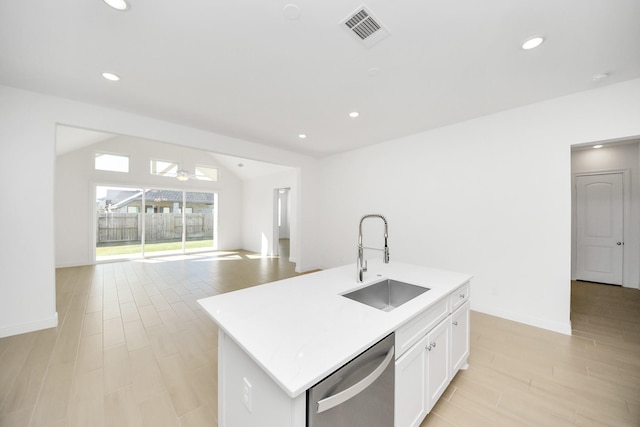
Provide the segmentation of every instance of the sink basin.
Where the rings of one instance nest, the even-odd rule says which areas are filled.
[[[429,288],[414,285],[390,279],[385,279],[362,288],[342,295],[345,297],[384,311],[390,311],[398,307],[416,297],[429,290]]]

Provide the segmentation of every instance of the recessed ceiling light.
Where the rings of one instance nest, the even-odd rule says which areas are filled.
[[[112,73],[107,72],[103,72],[102,75],[105,79],[112,81],[119,81],[120,79],[121,78],[117,75]]]
[[[602,148],[604,146],[601,144],[597,144],[599,145],[594,145],[593,148],[596,149]]]
[[[128,3],[124,0],[104,0],[105,3],[111,7],[117,10],[123,11],[128,9]]]
[[[301,139],[303,139],[307,138],[307,135],[306,134],[300,134],[297,136]]]
[[[284,6],[283,10],[283,14],[287,19],[291,20],[295,20],[299,18],[300,16],[300,7],[294,4],[288,4]]]
[[[349,115],[351,118],[355,118],[359,116],[359,113],[356,111],[352,111],[354,112],[350,112]]]
[[[539,46],[544,42],[544,38],[541,36],[534,36],[529,38],[521,45],[522,49],[526,50],[530,50],[535,48]]]

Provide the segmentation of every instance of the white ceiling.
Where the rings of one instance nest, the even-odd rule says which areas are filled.
[[[368,49],[342,28],[341,21],[362,4],[360,0],[297,0],[288,7],[286,1],[260,0],[207,1],[199,0],[130,0],[130,10],[123,12],[108,8],[102,0],[0,1],[0,84],[17,87],[125,110],[316,156],[324,156],[519,106],[600,86],[640,77],[640,0],[370,0],[365,3],[392,35]],[[528,52],[520,49],[521,41],[538,33],[547,38],[540,48]],[[108,82],[100,76],[104,70],[121,75],[120,82]],[[610,73],[605,81],[592,82],[593,74]],[[357,120],[347,116],[354,109],[361,113]],[[286,17],[297,9],[298,19]],[[303,141],[296,136],[302,132],[309,136]]]

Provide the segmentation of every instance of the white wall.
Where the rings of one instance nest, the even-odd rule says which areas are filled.
[[[323,186],[322,191],[322,265],[326,267],[355,262],[358,220],[364,213],[382,213],[388,217],[391,262],[398,260],[470,273],[475,276],[472,282],[472,309],[570,334],[571,203],[571,176],[570,145],[640,134],[640,79],[492,115],[327,158],[322,163]],[[372,252],[367,257],[379,257],[380,253]]]
[[[93,191],[95,185],[103,185],[152,187],[176,190],[218,192],[219,211],[218,238],[218,249],[236,249],[241,247],[242,182],[236,176],[221,165],[207,152],[131,137],[117,136],[111,139],[79,150],[73,151],[57,157],[55,194],[56,254],[56,267],[93,264],[94,260],[95,237],[95,197]],[[183,168],[193,172],[197,163],[219,168],[219,178],[217,182],[190,180],[186,182],[181,182],[174,178],[154,176],[149,173],[149,163],[150,159],[163,160],[172,160],[180,163]],[[130,156],[130,173],[123,173],[93,170],[94,155],[97,151]]]
[[[60,124],[132,136],[288,166],[304,168],[298,184],[308,186],[310,192],[317,194],[316,160],[306,156],[193,128],[120,111],[21,90],[0,85],[0,158],[4,160],[0,173],[0,187],[3,207],[0,211],[0,231],[3,237],[0,253],[0,337],[55,326],[57,322],[55,303],[54,177],[56,124]],[[298,242],[314,242],[317,232],[313,219],[316,208],[316,197],[305,198],[297,215],[306,214],[309,219],[298,226]],[[304,271],[315,267],[317,250],[313,245],[300,244],[297,248],[297,271]],[[69,254],[70,263],[74,263],[79,259]]]
[[[0,86],[0,158],[2,162],[0,169],[0,196],[2,203],[0,210],[0,234],[2,238],[0,245],[0,337],[56,326],[57,322],[54,281],[55,277],[54,263],[53,188],[55,149],[53,142],[55,127],[51,114],[38,95],[4,90]]]
[[[473,273],[473,309],[568,333],[569,329],[570,230],[571,216],[570,187],[570,145],[640,135],[640,78],[477,119],[317,161],[306,156],[142,116],[0,86],[0,158],[7,159],[0,170],[0,187],[4,208],[0,210],[0,224],[3,240],[0,251],[0,336],[32,330],[55,324],[54,223],[54,139],[56,123],[134,136],[300,168],[297,180],[296,235],[298,271],[355,262],[357,223],[362,213],[378,211],[389,215],[391,258]],[[16,208],[27,205],[32,209]]]
[[[274,205],[274,189],[291,187],[289,194],[292,211],[297,210],[299,197],[298,170],[293,168],[283,172],[244,181],[244,197],[242,223],[243,248],[265,255],[271,255],[274,242],[279,238],[274,233]],[[296,239],[298,226],[297,217],[293,214],[290,220],[290,231],[292,239],[290,245],[290,260],[297,260],[299,240]]]
[[[610,171],[618,170],[629,171],[629,187],[630,203],[626,208],[624,233],[625,233],[623,268],[623,286],[636,288],[640,287],[640,142],[630,142],[623,145],[606,145],[598,150],[590,147],[573,151],[571,156],[572,164],[572,189],[575,189],[575,175],[580,173]],[[576,199],[574,190],[572,202],[572,278],[576,278],[576,236],[575,211]]]

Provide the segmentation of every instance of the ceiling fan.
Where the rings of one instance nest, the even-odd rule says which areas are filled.
[[[181,169],[176,172],[176,179],[182,182],[188,181],[191,178],[195,178],[196,176],[197,175],[190,174],[187,170]]]
[[[192,178],[197,179],[201,179],[201,173],[196,166],[196,174],[191,174],[188,170],[184,168],[182,161],[179,163],[161,160],[151,160],[151,174],[168,177],[175,177],[178,181],[185,182]]]

